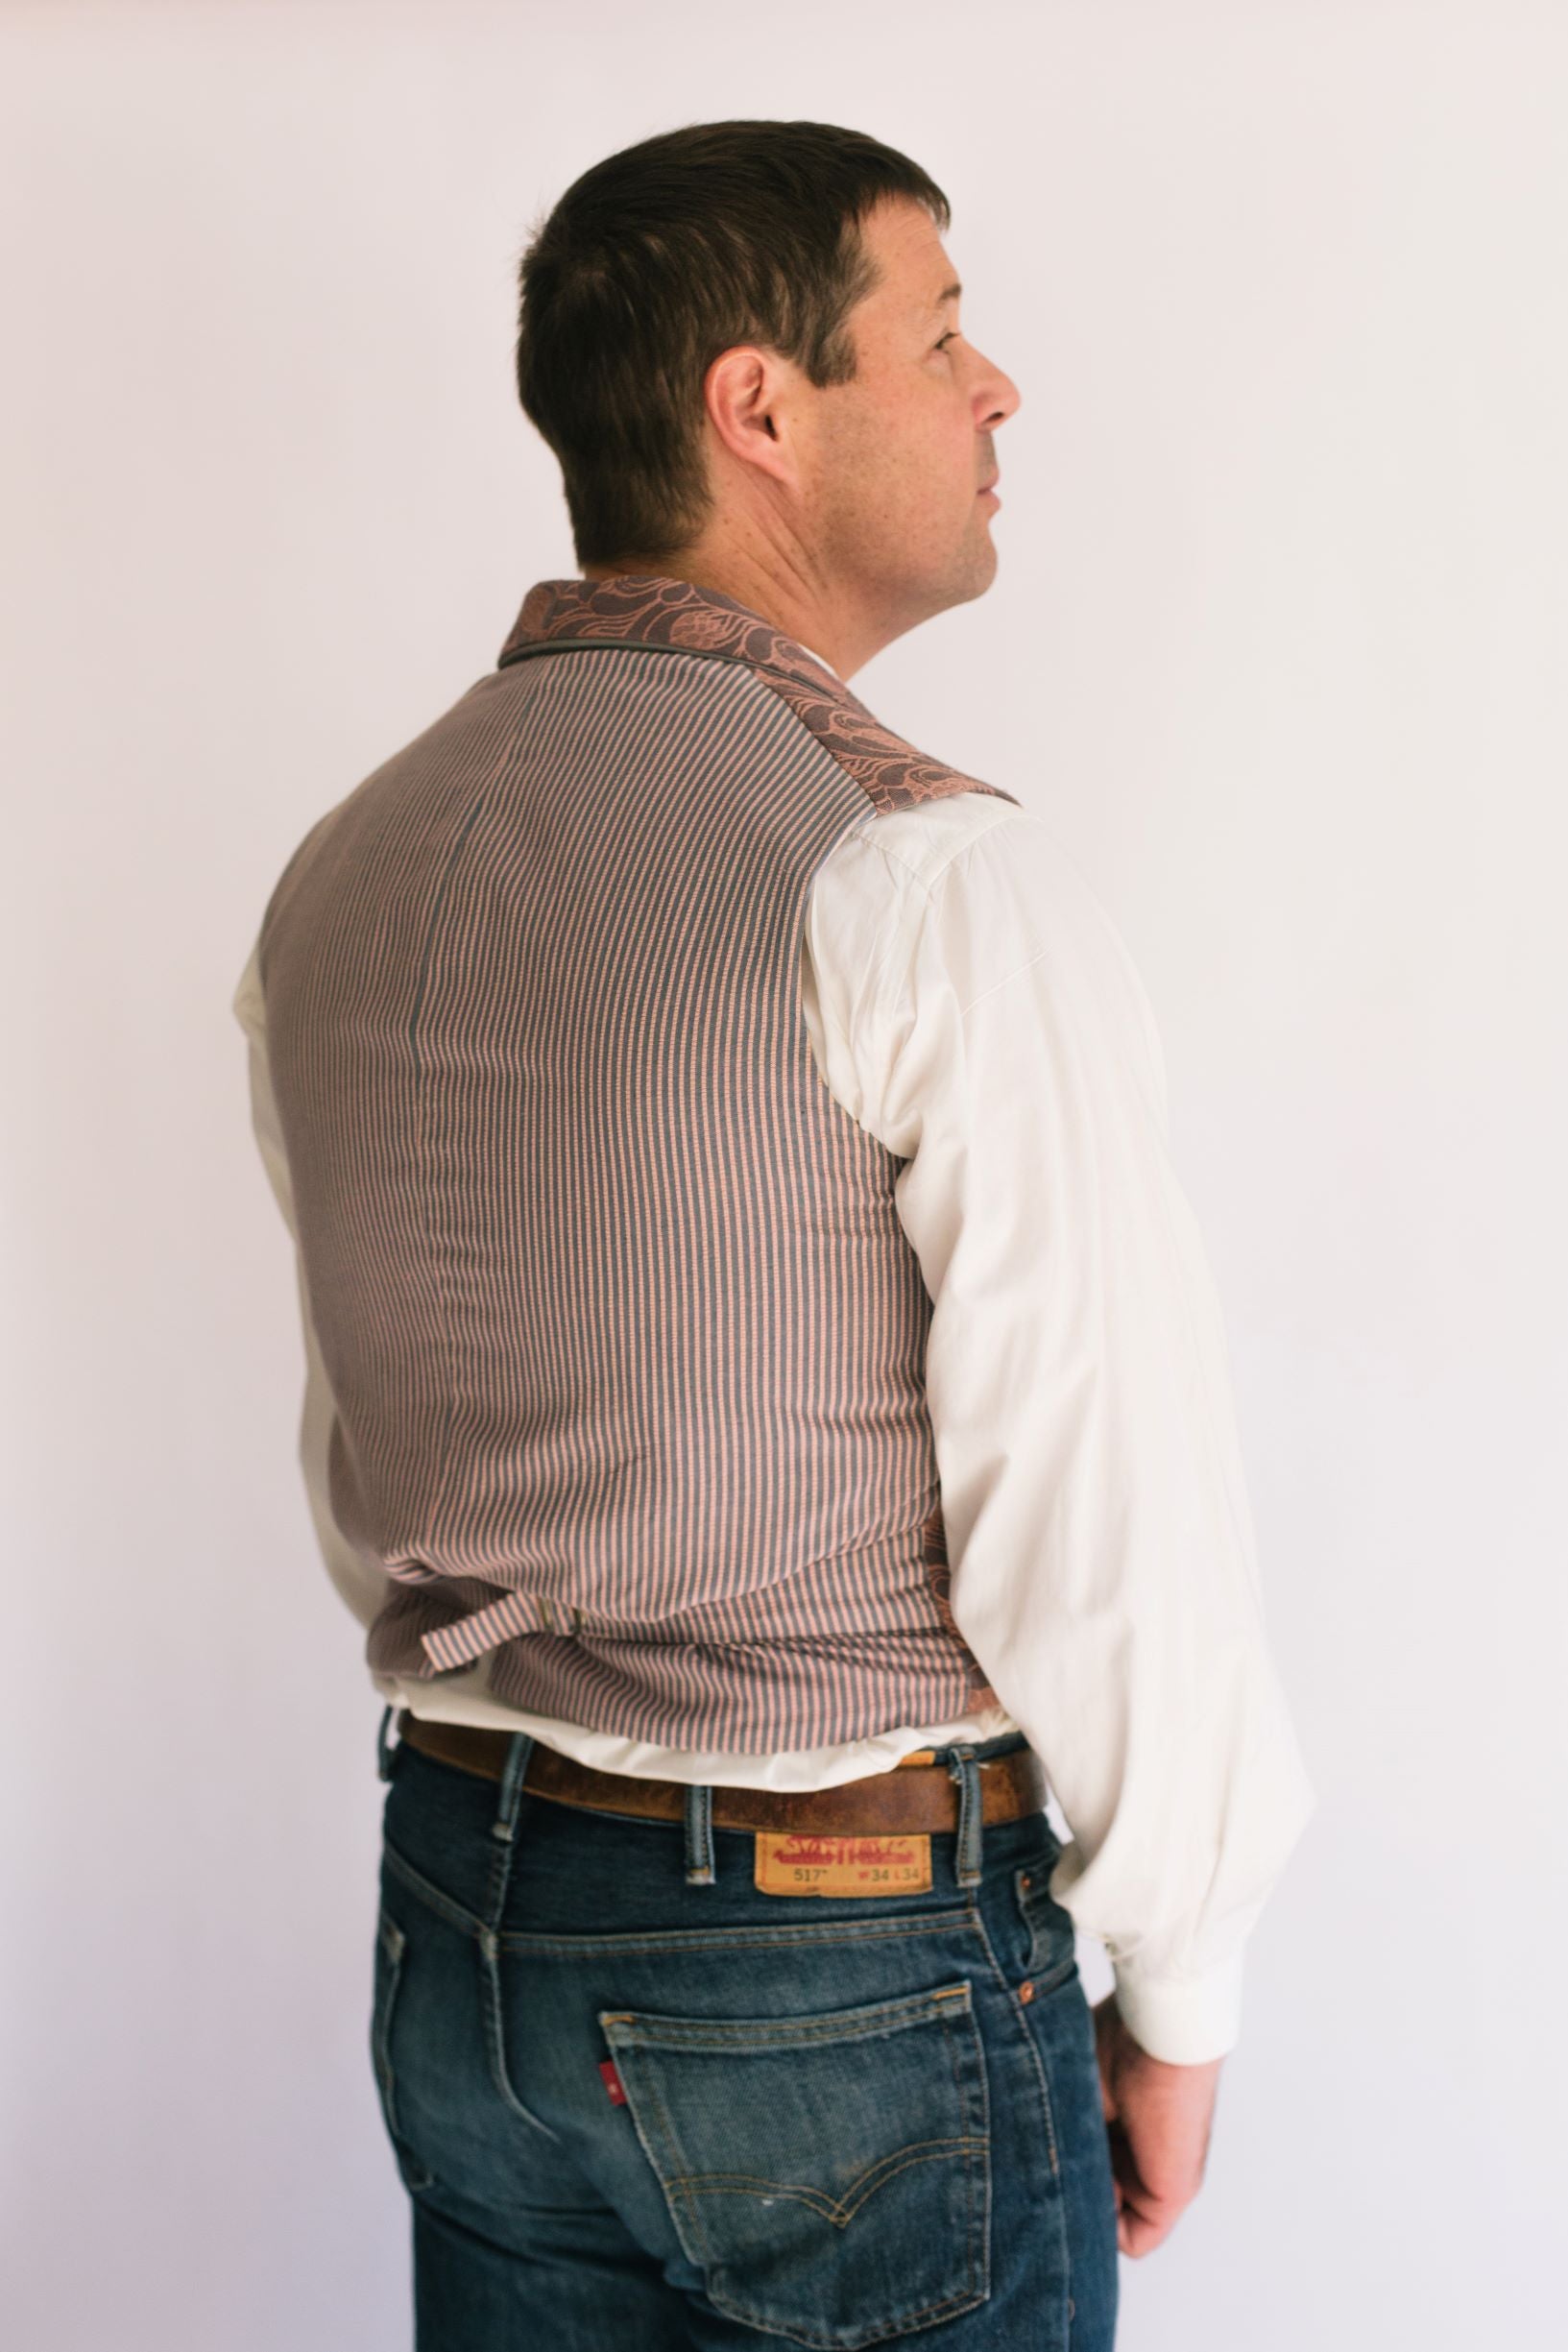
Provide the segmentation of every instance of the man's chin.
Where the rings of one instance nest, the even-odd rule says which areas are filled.
[[[986,521],[982,519],[977,539],[971,543],[962,570],[964,583],[953,601],[973,600],[985,593],[995,578],[1000,559],[999,552],[991,537]]]

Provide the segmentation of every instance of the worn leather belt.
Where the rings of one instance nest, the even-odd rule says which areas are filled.
[[[857,1835],[949,1831],[957,1829],[959,1791],[947,1766],[926,1749],[886,1770],[832,1787],[795,1792],[713,1785],[712,1818],[714,1828]],[[553,1802],[640,1818],[680,1823],[685,1816],[688,1789],[684,1782],[599,1771],[536,1742],[523,1776],[523,1789]],[[427,1756],[493,1780],[500,1779],[513,1735],[503,1731],[425,1719],[400,1709],[397,1718],[398,1736]],[[1045,1808],[1044,1772],[1034,1751],[1023,1747],[978,1762],[983,1823],[1013,1821]]]

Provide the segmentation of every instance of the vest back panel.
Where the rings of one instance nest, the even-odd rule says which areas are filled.
[[[800,951],[813,872],[834,845],[897,797],[993,789],[902,746],[800,646],[714,592],[626,576],[536,587],[496,668],[322,819],[299,845],[269,900],[259,942],[270,1067],[292,1176],[305,1288],[337,1410],[328,1461],[331,1507],[347,1537],[392,1580],[365,1653],[377,1670],[427,1677],[490,1659],[495,1697],[633,1738],[759,1750],[810,1744],[953,1717],[988,1693],[947,1609],[939,1487],[922,1370],[930,1303],[894,1206],[898,1161],[835,1101],[818,1072],[799,1000]]]

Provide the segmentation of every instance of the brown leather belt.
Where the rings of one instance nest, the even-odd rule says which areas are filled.
[[[959,1791],[947,1767],[925,1749],[888,1769],[836,1786],[795,1792],[713,1785],[712,1815],[713,1827],[750,1831],[786,1831],[826,1835],[875,1835],[956,1830]],[[678,1824],[684,1819],[688,1789],[684,1782],[602,1772],[536,1742],[523,1776],[523,1788],[551,1802]],[[503,1731],[420,1718],[400,1709],[397,1718],[398,1736],[427,1756],[493,1780],[500,1779],[513,1735]],[[984,1824],[1006,1822],[1045,1809],[1044,1771],[1034,1751],[1023,1747],[978,1762]]]

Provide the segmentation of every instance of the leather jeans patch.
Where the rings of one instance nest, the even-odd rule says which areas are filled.
[[[860,1897],[929,1891],[932,1887],[931,1834],[828,1835],[798,1832],[756,1832],[754,1880],[758,1889],[770,1895]]]

